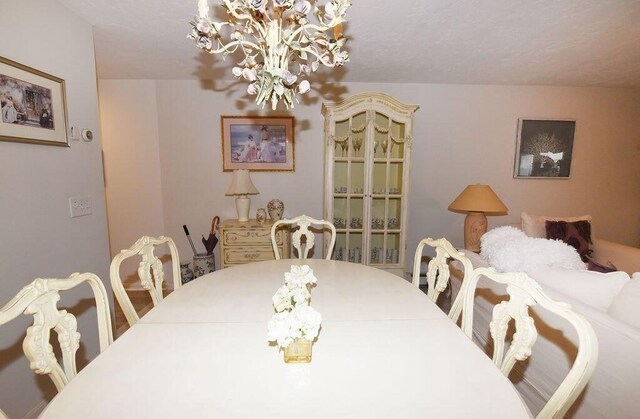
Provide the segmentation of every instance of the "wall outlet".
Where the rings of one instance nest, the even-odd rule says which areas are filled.
[[[79,197],[73,197],[69,198],[70,214],[72,218],[88,215],[92,214],[91,197],[89,196],[81,196]]]

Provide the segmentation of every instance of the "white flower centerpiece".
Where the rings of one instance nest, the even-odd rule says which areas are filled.
[[[318,335],[322,319],[320,313],[313,309],[310,305],[311,296],[310,291],[311,287],[315,285],[317,281],[312,269],[307,265],[292,265],[290,271],[285,273],[285,284],[278,289],[272,298],[275,313],[268,324],[268,333],[269,341],[275,342],[280,349],[284,349],[285,362],[290,363],[311,362],[311,350],[312,342]]]

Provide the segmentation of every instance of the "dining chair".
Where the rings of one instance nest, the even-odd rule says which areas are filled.
[[[75,316],[65,310],[58,310],[57,303],[60,299],[60,291],[66,291],[86,282],[91,286],[96,303],[100,352],[104,351],[113,341],[110,312],[106,290],[100,279],[93,273],[75,273],[67,278],[62,279],[46,278],[38,278],[24,288],[8,303],[0,311],[0,326],[16,318],[21,314],[33,315],[34,320],[33,325],[27,328],[26,336],[23,342],[23,350],[30,363],[30,367],[36,374],[49,375],[59,392],[77,374],[76,361],[76,353],[79,347],[80,335],[77,330],[77,321]],[[50,343],[51,330],[55,331],[58,337],[63,364],[61,367]]]
[[[422,256],[425,246],[429,246],[435,249],[436,255],[428,262],[426,275],[427,283],[427,295],[435,304],[442,291],[443,293],[449,283],[450,273],[449,260],[452,259],[458,260],[463,266],[465,275],[471,272],[473,268],[472,263],[463,253],[454,248],[452,244],[445,238],[434,239],[427,238],[420,241],[415,252],[412,279],[412,284],[418,288],[420,284],[420,275]],[[460,293],[458,293],[454,302],[454,306],[459,305]]]
[[[562,418],[587,384],[594,370],[598,356],[598,343],[596,335],[590,323],[581,315],[572,310],[570,304],[554,301],[545,294],[538,283],[523,272],[498,273],[494,268],[475,268],[463,281],[460,291],[462,302],[460,306],[453,307],[451,317],[457,320],[458,316],[462,314],[461,329],[468,337],[472,339],[473,307],[476,287],[481,277],[506,285],[506,289],[509,299],[501,302],[494,307],[490,328],[491,339],[493,340],[493,361],[503,374],[508,377],[516,361],[524,361],[531,355],[532,349],[538,335],[533,318],[529,315],[529,307],[537,305],[567,320],[577,330],[578,342],[577,355],[569,372],[537,416],[537,418]],[[515,331],[505,355],[505,346],[509,325],[513,319],[515,324]]]
[[[326,227],[331,231],[331,237],[325,259],[330,260],[335,245],[336,237],[336,230],[333,224],[327,221],[315,219],[306,215],[302,215],[291,219],[284,219],[276,221],[272,226],[271,231],[271,240],[276,260],[281,259],[276,239],[276,232],[279,227],[283,225],[289,225],[298,227],[291,235],[292,246],[298,251],[298,259],[307,259],[310,250],[314,247],[315,241],[315,235],[308,229],[312,227],[324,230]],[[304,251],[303,249],[302,236],[305,236]]]
[[[122,262],[130,258],[141,257],[137,272],[143,289],[148,291],[154,307],[164,299],[163,290],[164,277],[163,262],[153,253],[156,246],[167,245],[170,252],[172,267],[173,284],[174,290],[181,286],[181,281],[178,252],[174,241],[169,237],[163,236],[157,237],[143,236],[131,247],[123,250],[115,256],[111,263],[110,270],[110,276],[113,292],[127,320],[129,326],[133,326],[140,318],[132,303],[126,291],[123,280],[120,275],[120,269]]]

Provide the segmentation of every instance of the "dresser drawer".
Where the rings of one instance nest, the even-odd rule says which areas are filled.
[[[249,244],[256,245],[271,245],[271,239],[270,230],[260,229],[231,229],[222,231],[222,240],[226,246],[240,246]],[[282,240],[283,232],[276,232],[276,242],[278,245],[282,244]]]
[[[241,248],[237,248],[229,247],[224,249],[223,260],[225,265],[246,263],[251,262],[270,260],[276,259],[272,247],[261,247],[253,246],[255,247]],[[280,252],[282,253],[282,249],[280,248]]]

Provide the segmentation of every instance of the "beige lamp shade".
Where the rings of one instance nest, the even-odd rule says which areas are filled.
[[[450,211],[466,213],[469,212],[478,212],[490,214],[505,213],[509,210],[506,206],[495,193],[490,186],[486,185],[477,184],[467,186],[463,191],[448,207]]]
[[[226,195],[240,195],[259,194],[259,192],[251,181],[250,174],[249,170],[243,169],[239,170],[234,170],[232,182],[229,188],[226,193]]]
[[[487,219],[485,214],[503,215],[507,213],[508,209],[491,188],[487,185],[476,184],[467,186],[459,196],[449,205],[448,210],[456,212],[467,213],[464,226],[464,240],[466,249],[476,252],[480,252],[480,239],[487,230]]]
[[[235,203],[239,223],[240,222],[246,222],[249,220],[250,202],[250,198],[246,195],[259,194],[259,192],[252,182],[250,176],[249,170],[243,169],[239,170],[234,170],[232,182],[225,195],[236,195]]]

